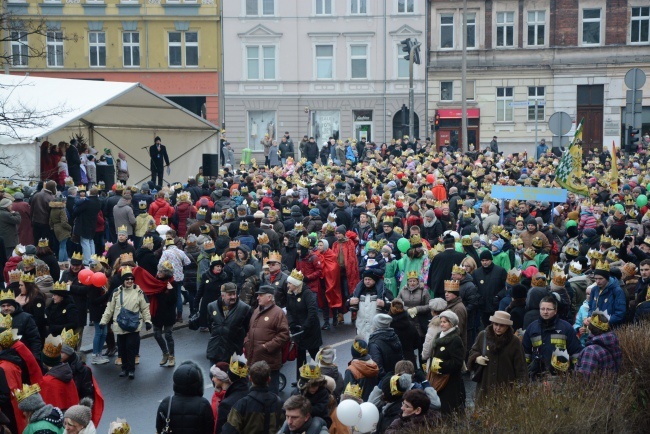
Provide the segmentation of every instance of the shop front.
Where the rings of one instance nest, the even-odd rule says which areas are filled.
[[[357,141],[361,141],[363,137],[366,138],[367,142],[371,142],[373,135],[373,110],[353,110],[353,123],[354,137]]]
[[[435,142],[438,150],[449,147],[465,152],[468,150],[462,148],[463,141],[462,132],[462,109],[438,109],[437,113],[439,121]],[[473,109],[467,109],[467,123],[468,145],[478,146],[480,139],[480,109]]]

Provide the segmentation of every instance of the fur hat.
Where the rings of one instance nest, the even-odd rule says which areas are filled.
[[[447,301],[442,298],[434,298],[429,301],[429,306],[430,310],[437,312],[441,312],[445,310],[447,307]]]
[[[454,312],[449,310],[446,310],[438,316],[447,318],[452,324],[453,326],[457,326],[459,322],[459,318],[458,317]]]

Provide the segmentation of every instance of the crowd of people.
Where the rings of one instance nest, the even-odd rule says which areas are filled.
[[[479,406],[499,387],[530,381],[554,381],[568,375],[589,376],[617,373],[623,360],[615,329],[625,323],[643,321],[650,311],[650,216],[645,159],[634,158],[619,166],[618,191],[610,186],[611,155],[586,153],[582,164],[589,197],[569,193],[564,203],[529,200],[496,200],[490,196],[494,185],[552,188],[559,158],[550,152],[535,160],[500,154],[495,140],[485,151],[439,152],[428,141],[422,144],[405,137],[386,147],[351,141],[344,146],[361,149],[342,162],[307,143],[299,148],[309,156],[297,161],[289,154],[276,165],[227,164],[216,178],[197,175],[162,187],[149,180],[136,188],[118,181],[107,191],[104,185],[65,179],[62,185],[48,175],[34,188],[3,180],[0,204],[0,260],[6,289],[0,293],[0,363],[12,398],[0,402],[5,426],[13,433],[94,433],[104,406],[99,387],[78,352],[85,327],[94,326],[91,365],[113,362],[121,367],[120,377],[135,379],[142,329],[151,330],[161,351],[160,366],[174,367],[174,394],[162,401],[156,415],[157,433],[351,433],[347,411],[354,403],[372,403],[378,411],[375,433],[394,433],[405,429],[437,426],[466,406],[465,381],[477,381],[474,405]],[[176,362],[173,326],[184,321],[209,336],[206,352],[215,392],[211,403],[204,399],[203,375],[198,361]],[[348,366],[336,365],[336,348],[323,344],[323,332],[334,333],[346,322],[356,327]],[[297,380],[291,397],[283,402],[279,397],[282,364],[295,358]],[[128,423],[117,420],[109,432],[128,433]],[[183,317],[183,304],[189,304],[190,316]]]

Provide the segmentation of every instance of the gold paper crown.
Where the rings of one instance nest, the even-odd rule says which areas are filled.
[[[28,397],[36,394],[41,391],[40,387],[37,383],[30,385],[24,383],[22,389],[14,389],[13,394],[17,401],[19,403]]]
[[[524,222],[524,218],[520,215],[516,217],[516,222]]]
[[[304,229],[304,225],[301,223],[295,223],[294,228],[294,230],[298,232],[302,232]]]
[[[217,261],[222,261],[222,256],[221,256],[217,254],[213,254],[210,259],[210,263],[219,262]]]
[[[445,280],[444,283],[444,291],[449,292],[459,292],[459,284],[460,282],[456,280]]]
[[[631,197],[629,197],[625,199],[625,205],[628,206],[634,206],[635,204],[634,199]]]
[[[132,268],[129,266],[125,266],[121,268],[121,272],[120,275],[123,276],[128,274],[132,274]]]
[[[83,259],[83,254],[80,252],[73,252],[72,258],[70,258],[74,260],[78,260],[82,261]]]
[[[348,383],[345,388],[343,394],[350,396],[352,396],[360,399],[362,397],[363,389],[357,384],[352,383]]]
[[[248,227],[248,222],[244,220],[242,220],[239,225],[239,229],[242,230],[248,230],[249,226]]]
[[[410,279],[414,279],[419,280],[419,274],[416,270],[412,270],[408,272],[407,273],[407,280]]]
[[[281,263],[282,259],[282,257],[280,253],[276,251],[270,251],[268,257],[268,261],[272,262],[276,262]]]
[[[580,255],[579,251],[578,250],[574,245],[568,246],[565,253],[572,256],[576,257]]]
[[[521,281],[521,270],[514,268],[507,272],[506,284],[507,283],[513,286],[519,284]]]
[[[547,278],[545,274],[543,273],[538,273],[532,277],[531,282],[531,286],[538,287],[545,287],[547,283]]]
[[[587,253],[587,257],[593,261],[594,260],[599,261],[603,259],[603,255],[600,251],[593,249],[589,249],[589,250]]]
[[[531,259],[531,260],[534,259],[537,253],[536,252],[533,248],[529,247],[524,250],[524,256]]]
[[[390,390],[392,395],[395,396],[401,396],[404,392],[399,390],[399,382],[400,376],[398,375],[393,375],[390,379]]]
[[[609,263],[608,263],[605,261],[598,261],[596,265],[596,270],[610,272],[610,268]]]
[[[35,279],[35,277],[33,274],[25,273],[21,273],[20,281],[34,283]]]
[[[14,290],[8,289],[7,290],[1,291],[0,292],[0,299],[1,301],[10,300],[15,300],[15,295],[13,291]]]
[[[124,253],[120,255],[120,259],[121,263],[128,262],[134,262],[133,253],[129,252],[130,253]]]
[[[16,269],[15,270],[9,271],[9,279],[10,283],[19,282],[22,273],[20,270]]]
[[[309,238],[305,236],[301,236],[298,243],[301,247],[310,248],[310,242]]]
[[[12,329],[8,328],[0,334],[0,348],[4,350],[10,348],[14,343],[20,339],[20,336],[17,335],[17,329]]]
[[[464,267],[463,266],[454,264],[452,268],[452,274],[466,274],[466,271]]]
[[[72,348],[76,348],[79,342],[80,338],[79,334],[75,333],[73,329],[63,329],[60,336],[61,336],[62,343]]]
[[[173,273],[174,268],[173,264],[170,261],[166,260],[159,264],[159,269],[166,271],[172,271]]]
[[[122,225],[118,227],[117,230],[118,234],[120,232],[127,232],[127,227],[124,225]]]
[[[56,358],[60,356],[62,347],[62,339],[60,335],[55,337],[50,334],[46,339],[42,352],[49,358]]]
[[[265,233],[261,233],[263,234],[258,235],[257,240],[258,240],[258,244],[265,245],[265,244],[269,244],[270,240],[267,234]]]
[[[49,239],[45,238],[40,238],[38,242],[38,247],[48,247],[49,245]]]
[[[321,371],[320,367],[316,364],[304,364],[299,370],[300,377],[304,379],[311,380],[316,380],[321,378]]]
[[[24,255],[22,258],[22,262],[24,266],[31,266],[35,265],[35,257],[31,255]]]
[[[234,240],[229,242],[229,248],[231,249],[235,249],[239,247],[241,243],[240,242],[239,240]]]
[[[462,246],[472,246],[472,240],[470,236],[466,235],[461,238],[461,242]]]
[[[54,282],[53,287],[53,291],[68,291],[69,289],[66,283],[64,282]]]
[[[602,331],[607,332],[609,329],[609,316],[606,312],[602,312],[597,310],[592,313],[590,322],[593,326]],[[600,314],[604,315],[607,320],[608,321],[602,322],[601,322],[599,318],[599,314]]]
[[[568,278],[562,271],[555,273],[554,271],[553,276],[551,282],[555,285],[560,287],[564,287]]]
[[[611,243],[615,248],[620,249],[621,246],[623,242],[623,240],[612,239]]]
[[[578,275],[582,273],[582,266],[579,262],[575,261],[571,261],[569,265],[569,271],[574,274]]]
[[[533,247],[540,248],[542,247],[543,243],[542,239],[539,237],[535,237],[534,239],[533,237],[532,243]]]
[[[244,356],[233,353],[230,360],[229,367],[229,371],[241,378],[245,378],[248,374],[248,369],[247,362]]]
[[[12,325],[12,316],[9,314],[6,315],[0,314],[0,327],[6,329],[11,329]]]
[[[503,230],[503,227],[501,226],[496,225],[492,227],[492,234],[495,235],[500,235]]]
[[[619,260],[619,258],[617,252],[614,250],[610,250],[607,252],[606,259],[611,262],[615,262]]]
[[[197,210],[197,215],[199,215],[203,216],[207,215],[208,210],[205,208],[199,208],[198,212]]]
[[[410,244],[412,247],[422,243],[421,236],[416,234],[415,234],[411,236],[409,240]]]
[[[628,236],[634,236],[634,231],[629,225],[626,229],[625,235]],[[645,240],[644,241],[645,243]]]
[[[601,244],[605,243],[610,244],[611,244],[612,240],[613,239],[608,236],[604,235],[602,235],[600,241]]]
[[[144,237],[142,241],[142,244],[153,244],[154,242],[153,237]]]
[[[380,249],[379,245],[377,241],[371,240],[366,244],[366,250],[369,251],[379,251]]]
[[[214,241],[210,240],[204,242],[203,247],[204,251],[210,250],[215,248],[215,246]]]
[[[555,369],[559,371],[564,372],[568,371],[570,364],[570,360],[568,352],[564,349],[560,350],[561,349],[556,348],[552,355],[551,364]]]
[[[84,185],[80,185],[77,188],[79,193],[80,192],[85,192],[86,190],[86,186]]]
[[[160,217],[160,224],[162,225],[166,225],[168,222],[168,216],[164,215]]]
[[[115,187],[116,191],[120,191],[124,190],[124,185],[120,182],[118,181],[115,185]]]
[[[296,269],[295,269],[291,272],[290,277],[296,279],[300,281],[303,281],[304,277],[303,273],[300,271]]]

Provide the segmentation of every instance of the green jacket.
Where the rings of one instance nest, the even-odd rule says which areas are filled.
[[[510,263],[510,259],[508,253],[506,252],[502,252],[497,255],[493,257],[493,263],[503,268],[507,271],[509,271],[512,267]]]
[[[29,424],[25,429],[22,434],[64,434],[64,430],[63,427],[58,427],[52,423],[45,420],[41,420],[36,422]]]

